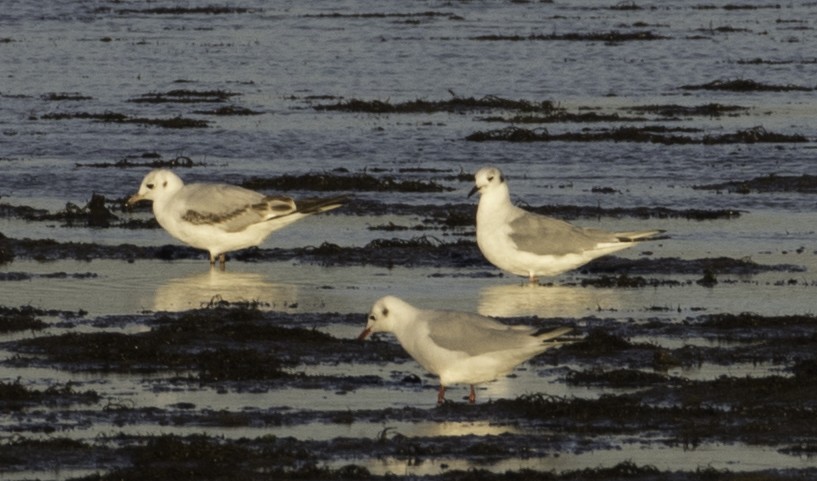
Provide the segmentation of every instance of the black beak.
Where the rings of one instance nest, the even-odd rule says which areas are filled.
[[[474,194],[480,190],[480,188],[479,187],[475,185],[470,191],[467,196],[469,198]]]

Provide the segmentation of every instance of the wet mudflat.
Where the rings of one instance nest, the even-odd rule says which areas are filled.
[[[695,479],[805,479],[817,476],[815,309],[817,254],[814,213],[817,46],[813,3],[720,2],[507,2],[477,3],[256,2],[203,6],[138,1],[13,5],[0,14],[0,64],[7,66],[0,89],[0,463],[0,479],[32,479],[383,479],[406,475],[416,479]],[[435,406],[437,384],[388,335],[356,342],[372,302],[390,293],[421,306],[467,310],[544,328],[573,326],[572,344],[545,353],[477,391],[477,405],[466,404],[467,387],[451,387],[447,404]],[[124,206],[145,173],[155,167],[173,168],[185,181],[223,181],[298,198],[338,193],[352,196],[350,205],[277,232],[264,245],[230,254],[225,271],[209,269],[205,253],[176,243],[159,228],[147,206]],[[614,230],[665,229],[665,236],[532,286],[484,261],[474,239],[475,199],[466,198],[474,171],[486,164],[501,166],[515,201],[526,208],[588,226]]]

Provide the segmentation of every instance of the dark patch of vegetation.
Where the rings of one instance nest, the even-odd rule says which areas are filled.
[[[512,110],[526,112],[551,112],[556,108],[551,101],[533,102],[522,100],[512,100],[494,96],[486,96],[479,99],[460,97],[456,96],[446,101],[429,101],[420,99],[394,104],[384,101],[376,100],[370,101],[354,99],[332,104],[317,105],[312,108],[319,110],[386,114],[393,113],[424,113],[447,112],[459,112],[487,110]]]
[[[42,96],[43,100],[52,101],[78,101],[91,100],[93,97],[83,95],[78,93],[49,93]]]
[[[67,203],[64,210],[56,213],[52,213],[42,209],[35,209],[24,206],[18,206],[0,205],[0,215],[8,217],[16,217],[31,221],[62,221],[69,227],[75,226],[92,227],[110,227],[113,221],[119,220],[117,216],[113,214],[107,206],[107,202],[104,196],[94,193],[91,199],[86,205],[81,207],[71,202]]]
[[[797,326],[808,326],[813,327],[817,326],[817,318],[813,315],[762,316],[754,313],[742,313],[736,314],[728,313],[705,315],[700,325],[709,328],[729,330],[738,329],[774,328],[779,329]]]
[[[210,15],[219,15],[244,14],[253,12],[256,10],[242,7],[210,6],[204,6],[202,7],[159,7],[139,9],[120,9],[113,11],[119,15],[140,14],[163,15],[199,15],[203,14]],[[109,11],[111,10],[102,8],[97,11]]]
[[[716,80],[705,84],[693,85],[684,85],[680,87],[685,90],[710,90],[723,91],[746,92],[778,92],[801,91],[813,91],[813,88],[794,85],[779,85],[765,84],[751,80],[740,79],[736,80]]]
[[[465,20],[460,15],[444,12],[428,11],[422,12],[400,13],[341,13],[337,12],[316,14],[308,14],[303,16],[307,18],[323,18],[342,19],[349,18],[353,19],[364,18],[391,18],[406,19],[419,18],[424,19],[439,18],[443,18],[451,20]]]
[[[701,4],[690,7],[690,8],[701,10],[709,10],[720,9],[732,11],[739,10],[747,10],[770,9],[779,9],[781,8],[780,4],[767,4],[763,5],[745,4],[727,4],[723,5]]]
[[[167,119],[148,118],[138,117],[130,117],[123,114],[109,112],[100,114],[96,113],[77,112],[75,113],[52,113],[41,116],[42,119],[51,120],[81,119],[86,120],[92,120],[106,123],[129,124],[143,125],[177,129],[188,128],[206,128],[210,123],[204,120],[187,118],[179,116]]]
[[[152,159],[150,160],[136,160],[132,157],[127,157],[115,162],[87,163],[88,164],[76,163],[76,167],[105,168],[149,168],[153,169],[158,168],[191,168],[197,166],[207,166],[202,162],[196,162],[186,156],[178,156],[172,159],[163,159],[159,153],[143,153],[135,159]]]
[[[640,276],[631,276],[627,274],[621,274],[617,276],[602,276],[598,278],[582,278],[579,284],[583,287],[612,288],[643,288],[648,286],[652,287],[665,286],[676,286],[682,284],[678,281],[670,280],[646,279]]]
[[[430,181],[408,180],[399,180],[392,176],[377,177],[364,173],[344,175],[339,175],[323,173],[311,173],[300,175],[285,175],[273,178],[263,178],[253,177],[242,183],[243,187],[254,190],[274,189],[279,190],[293,190],[334,191],[346,190],[367,191],[412,192],[441,192],[454,190]]]
[[[748,143],[793,143],[808,142],[807,138],[801,135],[793,135],[779,134],[766,131],[762,126],[722,135],[706,135],[702,137],[695,137],[675,135],[671,133],[682,131],[689,132],[691,129],[672,129],[664,127],[624,127],[613,129],[605,129],[593,132],[584,131],[575,133],[550,134],[547,130],[541,129],[531,130],[510,126],[502,129],[487,131],[479,131],[467,136],[465,140],[474,141],[540,142],[566,141],[573,142],[599,142],[603,141],[656,143],[667,145],[678,145],[701,144],[706,145]]]
[[[576,113],[569,113],[560,111],[547,116],[529,115],[517,115],[509,118],[501,117],[485,117],[478,120],[489,122],[502,122],[518,124],[560,123],[582,123],[605,122],[633,122],[646,120],[645,118],[639,117],[624,117],[617,114],[602,114],[594,112]]]
[[[316,355],[328,350],[339,359],[353,351],[359,357],[363,344],[350,340],[339,340],[327,334],[311,329],[282,327],[267,319],[266,314],[251,304],[230,304],[216,303],[210,307],[186,312],[179,315],[159,315],[148,321],[152,328],[146,332],[127,334],[115,332],[70,333],[17,341],[15,349],[20,354],[9,362],[22,365],[35,364],[43,361],[23,356],[33,354],[69,370],[138,373],[150,373],[162,371],[193,372],[195,382],[211,383],[278,380],[298,377],[283,370],[285,366],[304,361],[313,362]]]
[[[721,183],[704,185],[699,185],[693,186],[694,189],[723,191],[742,194],[748,194],[752,192],[767,193],[784,192],[813,193],[817,193],[817,176],[805,174],[800,176],[791,176],[772,174],[765,176],[757,177],[753,179],[738,181],[729,181]]]
[[[89,279],[98,277],[98,274],[89,272],[83,273],[73,273],[59,272],[43,274],[35,274],[23,272],[2,272],[0,275],[0,281],[28,281],[36,278],[55,279],[69,279],[76,280]]]
[[[675,118],[683,116],[700,116],[719,117],[723,115],[736,115],[749,110],[748,108],[735,105],[725,105],[717,103],[712,103],[696,106],[666,105],[652,105],[625,107],[624,110],[645,113],[651,113],[670,118]]]
[[[194,113],[203,115],[226,116],[251,116],[264,114],[260,111],[255,111],[247,108],[236,106],[225,106],[210,110],[200,110],[194,111]]]
[[[670,38],[668,37],[656,34],[650,31],[644,31],[622,32],[612,31],[610,32],[580,33],[552,34],[531,34],[526,36],[520,35],[483,35],[471,37],[471,40],[484,41],[583,41],[613,43],[632,41],[644,41],[665,40]]]
[[[0,412],[18,411],[28,407],[44,405],[92,404],[98,402],[101,397],[94,391],[76,392],[71,384],[49,386],[46,390],[35,390],[21,384],[20,379],[12,383],[0,382]]]
[[[128,100],[129,102],[138,103],[217,103],[224,102],[235,96],[240,94],[221,90],[199,91],[182,89],[177,89],[162,93],[152,93],[144,94],[136,98]]]
[[[598,368],[587,371],[571,371],[567,376],[567,384],[603,386],[617,388],[632,388],[648,386],[667,382],[667,376],[662,373],[628,369],[620,369],[606,370]]]
[[[45,328],[49,325],[37,317],[41,311],[39,311],[31,307],[11,308],[0,305],[0,333],[4,333],[27,330],[40,330]]]
[[[802,272],[806,269],[800,266],[785,264],[766,265],[757,263],[749,259],[738,259],[726,257],[691,259],[669,258],[643,259],[628,259],[612,256],[606,256],[592,261],[581,268],[582,273],[652,273],[661,272],[665,273],[694,275],[699,274],[708,270],[716,274],[733,275],[751,275],[766,272]]]
[[[788,65],[792,64],[803,65],[808,65],[817,64],[817,58],[789,59],[791,60],[773,60],[763,59],[757,56],[756,58],[750,59],[739,60],[735,63],[743,65]]]

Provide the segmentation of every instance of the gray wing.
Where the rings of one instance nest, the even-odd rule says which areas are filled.
[[[225,184],[191,184],[184,187],[184,191],[179,199],[181,203],[184,220],[197,225],[206,224],[212,225],[228,232],[236,232],[241,231],[252,225],[277,217],[288,215],[296,211],[295,202],[288,197],[268,196],[236,186]]]
[[[594,249],[600,243],[620,241],[615,234],[602,230],[578,227],[564,221],[528,212],[522,210],[522,214],[510,222],[511,231],[510,238],[520,250],[540,255],[561,255],[573,253],[579,253]]]
[[[438,311],[429,316],[428,322],[430,339],[436,344],[445,349],[464,352],[472,356],[488,352],[525,347],[537,342],[532,336],[535,330],[527,326],[508,326],[486,317],[475,314],[452,311]]]

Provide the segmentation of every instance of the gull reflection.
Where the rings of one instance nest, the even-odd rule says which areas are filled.
[[[621,301],[615,291],[607,289],[588,288],[577,286],[548,286],[526,283],[521,284],[499,285],[487,287],[481,290],[479,302],[479,314],[495,317],[511,317],[536,316],[545,318],[550,317],[583,317],[600,309],[618,309]]]
[[[496,436],[508,433],[520,433],[522,430],[517,426],[505,425],[501,425],[485,422],[436,422],[434,423],[418,423],[414,425],[396,429],[401,434],[412,436],[424,437],[441,436],[449,437],[478,435],[479,436]]]
[[[270,283],[260,274],[243,272],[230,272],[212,268],[208,272],[172,279],[157,288],[154,298],[154,311],[178,311],[199,308],[207,305],[215,299],[231,302],[245,302],[256,301],[267,304],[274,310],[287,310],[296,308],[298,303],[298,287],[292,284]]]

